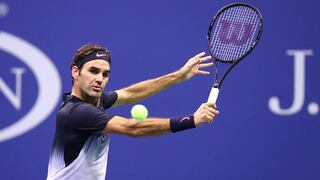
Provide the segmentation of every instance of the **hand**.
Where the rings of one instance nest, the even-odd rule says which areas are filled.
[[[205,103],[201,104],[197,111],[193,114],[194,118],[195,125],[196,127],[200,126],[205,123],[212,123],[214,119],[219,113],[216,108],[217,108],[215,104],[213,103]]]
[[[205,52],[201,52],[188,60],[188,61],[179,71],[180,74],[181,72],[181,76],[182,80],[187,80],[189,79],[196,74],[208,75],[209,73],[210,72],[201,70],[199,69],[204,68],[212,66],[213,65],[212,61],[211,63],[202,63],[204,62],[212,58],[210,57],[212,56],[204,56],[205,54]]]

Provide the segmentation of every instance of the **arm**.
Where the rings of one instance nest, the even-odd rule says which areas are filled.
[[[176,71],[163,76],[157,78],[151,79],[137,83],[125,88],[116,91],[118,95],[118,98],[114,105],[115,106],[125,104],[129,104],[137,102],[149,97],[162,91],[178,83],[182,82],[191,78],[196,74],[201,74],[206,75],[210,73],[199,69],[203,68],[208,67],[213,65],[213,63],[202,63],[212,58],[209,56],[203,56],[205,55],[204,51],[191,58],[188,61],[183,67]]]
[[[126,135],[131,137],[150,136],[165,134],[170,132],[170,126],[169,119],[161,118],[148,118],[143,121],[137,121],[133,119],[129,119],[118,116],[116,116],[110,120],[107,125],[104,131],[106,133],[114,133]]]
[[[199,127],[205,123],[209,123],[213,122],[213,119],[220,113],[216,109],[216,105],[212,104],[203,103],[193,115],[193,119],[184,118],[179,119],[159,118],[148,118],[143,121],[138,121],[117,116],[113,117],[108,123],[104,130],[104,133],[114,133],[126,135],[132,137],[154,136],[159,135],[166,134],[172,132],[174,132],[176,129],[185,130],[193,127],[189,126],[191,122],[186,122],[189,120],[193,122],[195,127]],[[182,123],[188,123],[188,127],[184,129],[182,128],[187,124]],[[187,121],[183,120],[186,119]]]

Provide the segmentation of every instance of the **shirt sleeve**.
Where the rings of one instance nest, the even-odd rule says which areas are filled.
[[[73,129],[86,133],[91,133],[100,132],[105,128],[107,124],[113,117],[112,115],[107,115],[103,110],[96,107],[90,104],[83,103],[74,109],[74,110],[70,115],[70,120],[69,124]]]
[[[115,103],[118,98],[118,94],[114,91],[107,91],[109,92],[104,92],[102,93],[100,101],[101,101],[101,104],[104,109],[108,109],[109,108]]]

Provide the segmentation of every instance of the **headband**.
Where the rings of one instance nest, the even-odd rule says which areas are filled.
[[[104,60],[110,63],[111,63],[111,59],[109,54],[105,54],[107,53],[104,51],[95,51],[93,52],[78,59],[78,60],[75,64],[76,66],[80,68],[81,67],[86,63],[92,60],[101,59],[99,60]]]

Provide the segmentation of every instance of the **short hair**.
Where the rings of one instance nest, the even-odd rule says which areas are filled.
[[[108,61],[111,66],[111,54],[109,50],[108,49],[101,46],[97,44],[88,44],[81,46],[75,53],[71,64],[70,67],[71,68],[77,64],[79,60],[85,56],[86,56],[92,53],[99,51],[104,51],[107,56],[107,63]],[[83,67],[77,67],[80,69]]]

